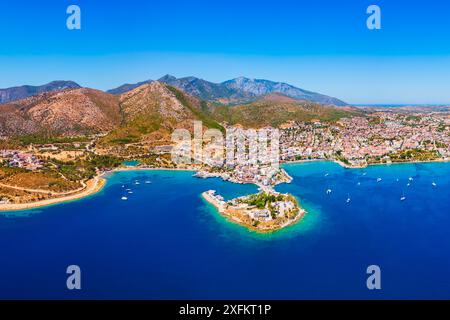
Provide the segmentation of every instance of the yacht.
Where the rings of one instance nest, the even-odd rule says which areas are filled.
[[[124,196],[120,199],[124,201],[128,200],[128,198]]]
[[[328,195],[332,193],[332,189],[327,189],[326,192],[327,196]]]
[[[381,182],[382,180],[382,178],[378,178],[377,181],[377,182]]]

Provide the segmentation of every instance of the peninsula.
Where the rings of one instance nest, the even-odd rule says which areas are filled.
[[[250,195],[237,198],[227,201],[213,190],[209,190],[202,194],[203,198],[215,207],[219,212],[223,216],[231,221],[257,232],[266,233],[277,231],[295,223],[300,220],[306,211],[300,207],[297,200],[294,196],[287,194],[283,194],[275,192],[269,192],[263,191],[257,194]]]

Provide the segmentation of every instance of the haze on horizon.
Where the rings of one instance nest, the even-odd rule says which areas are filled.
[[[324,0],[319,3],[290,0],[271,1],[265,0],[256,3],[242,3],[236,0],[218,1],[195,0],[188,2],[177,0],[170,2],[135,0],[132,7],[129,2],[118,1],[108,5],[85,0],[53,2],[48,0],[38,2],[20,1],[8,4],[7,9],[0,11],[0,27],[2,38],[0,49],[0,88],[24,85],[39,85],[55,80],[73,80],[83,86],[106,90],[125,84],[159,78],[168,73],[178,77],[195,76],[209,81],[220,82],[241,76],[285,82],[301,88],[336,97],[352,104],[450,104],[450,51],[448,15],[450,4],[439,0],[419,1],[340,1]],[[371,31],[366,28],[366,8],[375,2],[382,9],[382,30]],[[66,7],[71,4],[80,5],[82,15],[82,30],[69,31],[66,27]]]

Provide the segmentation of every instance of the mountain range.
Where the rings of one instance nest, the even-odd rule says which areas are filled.
[[[8,88],[4,89],[0,89],[0,104],[18,100],[43,93],[63,90],[66,89],[76,89],[82,87],[76,83],[72,81],[54,81],[47,84],[39,86],[34,86],[26,85],[15,87]]]
[[[295,99],[313,102],[326,105],[344,106],[348,104],[343,101],[336,98],[302,89],[296,87],[285,83],[259,79],[252,79],[241,77],[230,80],[220,83],[215,83],[194,77],[177,78],[170,75],[166,75],[157,81],[168,84],[186,92],[201,99],[221,104],[232,105],[247,103],[255,101],[268,94],[275,93],[280,93],[284,95]],[[117,88],[107,91],[113,94],[121,94],[133,89],[143,84],[152,82],[152,79],[134,84],[125,84]]]
[[[277,127],[289,121],[306,121],[316,119],[331,121],[355,114],[354,108],[328,105],[332,98],[302,90],[285,84],[262,80],[239,78],[218,84],[192,77],[178,79],[168,75],[157,81],[147,81],[137,84],[128,84],[109,92],[82,87],[71,81],[53,82],[44,86],[34,87],[27,86],[7,89],[9,96],[4,100],[13,99],[11,92],[16,92],[14,96],[27,95],[43,91],[42,93],[6,103],[0,104],[0,137],[37,136],[55,137],[64,136],[75,136],[100,133],[106,136],[101,140],[106,143],[119,144],[143,141],[170,141],[171,134],[176,127],[192,130],[192,120],[201,120],[206,128],[215,128],[223,131],[225,125],[237,125],[254,128],[269,126]],[[321,99],[324,104],[311,101]],[[230,107],[230,102],[240,102]]]

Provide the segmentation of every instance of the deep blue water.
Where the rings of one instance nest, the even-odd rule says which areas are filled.
[[[278,191],[294,193],[308,210],[306,217],[296,225],[272,235],[259,235],[224,220],[199,196],[204,190],[215,189],[228,198],[257,191],[255,186],[238,185],[215,179],[206,180],[193,178],[191,172],[145,171],[116,173],[109,178],[107,186],[101,193],[82,200],[23,213],[18,216],[0,217],[0,298],[93,298],[192,299],[196,298],[253,299],[403,298],[450,298],[450,163],[376,166],[361,170],[347,170],[327,161],[284,166],[294,178],[293,184],[278,186]],[[82,272],[82,291],[66,290],[66,267],[73,264],[80,265]],[[373,264],[380,265],[382,290],[374,292],[366,288],[366,267]],[[324,193],[329,187],[333,190],[331,196]],[[133,189],[134,194],[127,194],[125,188]],[[129,201],[120,200],[123,195],[128,195]],[[407,187],[408,177],[415,180]],[[403,193],[407,200],[399,201]],[[384,180],[377,183],[378,176]]]

